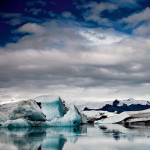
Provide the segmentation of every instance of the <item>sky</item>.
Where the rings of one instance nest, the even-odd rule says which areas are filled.
[[[59,95],[62,99],[70,101],[103,101],[108,100],[133,98],[141,100],[150,100],[150,0],[6,0],[1,0],[0,3],[0,102],[15,100],[20,100],[32,98],[42,95]]]

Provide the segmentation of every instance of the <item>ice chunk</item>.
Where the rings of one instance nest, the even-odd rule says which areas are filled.
[[[18,103],[18,107],[14,109],[15,110],[9,112],[9,116],[10,120],[13,120],[19,118],[24,118],[29,120],[40,121],[45,121],[46,119],[40,108],[35,101],[31,100],[27,100],[29,101],[22,101]]]
[[[110,112],[104,111],[83,111],[84,114],[87,115],[87,121],[89,122],[93,122],[100,119],[102,116],[105,117],[109,117],[115,115],[115,114]]]
[[[64,116],[65,117],[59,118],[57,120],[57,118],[53,120],[48,122],[49,121],[46,122],[48,126],[76,126],[80,124],[81,122],[81,117],[74,108],[73,110],[69,110]]]
[[[7,119],[7,117],[5,113],[0,112],[0,123],[7,121],[6,117]]]
[[[5,127],[10,128],[18,128],[22,127],[22,128],[26,127],[30,127],[30,125],[24,120],[26,119],[19,118],[21,119],[12,120],[8,120],[4,123],[1,124],[1,127],[4,127],[7,128]]]
[[[75,105],[73,105],[68,109],[71,110],[72,110],[79,114],[81,117],[81,122],[82,124],[87,123],[87,117],[84,113],[79,111]]]
[[[36,99],[34,100],[21,101],[12,105],[8,104],[4,107],[5,111],[1,111],[0,121],[1,121],[2,124],[3,122],[2,127],[28,127],[41,127],[60,126],[76,126],[82,123],[87,123],[87,116],[80,112],[78,110],[75,105],[69,108],[71,109],[67,109],[58,96],[50,96],[46,95],[48,96],[41,96],[33,99]],[[22,121],[17,119],[22,118]]]
[[[59,96],[55,96],[45,95],[44,96],[40,96],[35,98],[33,98],[36,102],[40,102],[41,104],[41,108],[43,113],[46,115],[46,119],[50,121],[51,120],[55,117],[53,116],[57,116],[58,115],[62,117],[64,116],[64,113],[65,115],[67,111],[63,103],[62,102],[61,98]]]
[[[81,116],[80,116],[78,111],[76,107],[75,106],[71,106],[73,107],[62,117],[58,116],[58,115],[54,117],[55,118],[51,121],[45,121],[47,122],[39,121],[34,121],[23,119],[12,120],[12,121],[9,120],[2,124],[2,127],[43,127],[60,126],[76,126],[80,124],[81,124]]]
[[[1,127],[7,127],[11,128],[16,127],[44,127],[59,126],[76,126],[80,124],[81,122],[81,116],[74,110],[70,110],[63,116],[65,117],[60,118],[56,118],[51,121],[41,122],[43,121],[32,121],[24,119],[8,120],[4,123],[2,123]]]
[[[82,124],[86,124],[87,122],[87,114],[86,116],[83,112],[79,112],[79,114],[81,117],[81,122]]]
[[[35,100],[38,102],[49,102],[47,103],[52,102],[53,102],[61,100],[61,98],[59,96],[55,95],[42,95],[40,96],[32,99]]]
[[[1,123],[7,120],[13,120],[21,118],[26,118],[24,119],[32,120],[45,121],[46,119],[40,108],[34,100],[30,100],[24,101],[24,100],[17,103],[14,104],[16,105],[6,104],[1,106],[0,109],[0,121]]]
[[[114,114],[114,116],[105,118],[98,121],[93,122],[95,123],[105,124],[109,123],[107,124],[116,123],[130,123],[141,122],[145,122],[150,121],[150,109],[146,109],[148,110],[138,111],[132,111],[124,112],[120,114]]]
[[[127,112],[124,112],[120,114],[115,114],[114,116],[103,118],[100,120],[94,122],[94,123],[99,124],[111,124],[120,122],[126,118],[130,117],[129,116]]]

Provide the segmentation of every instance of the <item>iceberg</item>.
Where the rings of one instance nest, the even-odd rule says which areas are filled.
[[[79,115],[81,116],[81,123],[83,124],[87,124],[87,115],[86,115],[82,112],[79,111]]]
[[[26,128],[31,126],[25,121],[26,119],[19,118],[21,119],[12,120],[8,120],[0,125],[2,126],[0,127],[14,128],[21,128],[19,127],[23,128]]]
[[[0,124],[2,128],[3,127],[6,128],[10,128],[27,127],[44,127],[61,126],[79,126],[77,125],[81,124],[81,116],[73,109],[71,110],[70,110],[63,116],[65,117],[60,118],[56,118],[51,121],[44,121],[46,122],[40,121],[33,121],[25,119],[19,118],[21,119],[12,120],[8,120],[5,122]]]
[[[87,115],[86,115],[82,112],[79,111],[75,105],[72,105],[69,109],[69,110],[73,110],[74,111],[78,114],[79,114],[81,118],[81,122],[82,124],[86,124],[87,122]]]
[[[87,116],[83,113],[78,111],[77,107],[75,106],[74,105],[69,108],[66,107],[63,103],[60,97],[59,96],[55,96],[45,95],[44,96],[40,96],[35,98],[32,98],[38,103],[40,103],[40,108],[41,106],[42,111],[46,116],[47,121],[51,121],[52,122],[48,122],[48,127],[49,125],[54,126],[54,123],[56,126],[60,126],[60,123],[63,126],[69,126],[69,125],[70,123],[70,126],[77,124],[78,124],[77,122],[83,123],[87,123]],[[74,122],[74,118],[76,121],[76,123],[74,124],[68,122],[68,120],[66,120],[70,118],[71,119],[69,120]],[[67,114],[73,115],[72,116],[72,118],[68,115]],[[79,115],[81,118],[80,122],[79,120]],[[76,116],[75,114],[76,112]],[[71,113],[72,111],[72,114]],[[66,118],[67,117],[69,118]]]
[[[42,111],[46,116],[46,119],[49,121],[53,120],[56,117],[54,116],[58,117],[57,116],[63,117],[66,113],[68,109],[65,107],[60,97],[58,96],[42,95],[44,96],[40,96],[32,99],[34,100],[38,103],[39,103],[40,106]]]
[[[92,123],[97,120],[101,120],[99,119],[109,117],[116,115],[114,113],[105,111],[96,111],[92,110],[94,111],[83,111],[83,112],[87,117],[87,122]]]
[[[57,120],[57,118],[53,120],[48,122],[49,121],[46,122],[48,126],[76,126],[80,124],[81,122],[81,116],[75,111],[77,110],[71,109],[63,116],[65,117],[59,118]]]
[[[103,118],[100,120],[94,122],[94,123],[99,124],[114,124],[116,123],[125,124],[129,125],[127,124],[138,124],[142,122],[145,124],[150,124],[150,109],[146,109],[148,110],[136,111],[129,111],[118,114],[114,114],[114,116]]]
[[[43,127],[62,126],[78,126],[78,125],[83,123],[87,123],[87,116],[82,113],[84,112],[79,112],[76,106],[72,106],[69,108],[66,107],[59,96],[52,96],[46,95],[44,96],[40,96],[36,98],[33,98],[34,100],[21,101],[13,103],[9,103],[5,104],[0,107],[0,126],[6,128],[33,127]]]
[[[28,101],[22,100],[24,101],[19,101],[19,102],[14,104],[10,103],[5,104],[1,105],[0,110],[0,123],[4,122],[8,120],[15,120],[21,118],[22,118],[34,121],[46,121],[46,118],[37,104],[34,100],[26,100]]]
[[[32,99],[34,100],[24,100],[17,102],[5,103],[7,104],[0,105],[0,127],[9,128],[17,128],[24,127],[22,128],[31,127],[43,127],[62,126],[77,126],[83,123],[87,123],[87,117],[83,112],[79,112],[75,105],[68,108],[63,104],[63,102],[59,96],[55,96],[45,95],[44,96],[40,96],[35,98]]]

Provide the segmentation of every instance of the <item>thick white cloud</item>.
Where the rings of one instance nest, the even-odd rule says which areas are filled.
[[[15,99],[25,99],[44,94],[56,94],[67,100],[96,100],[122,99],[132,97],[139,99],[148,99],[150,95],[149,93],[150,79],[149,81],[150,71],[149,62],[150,54],[149,50],[150,44],[150,37],[142,37],[128,36],[113,29],[104,30],[101,28],[93,29],[74,26],[54,20],[50,22],[46,22],[41,25],[30,23],[24,25],[17,30],[19,32],[28,32],[33,34],[22,37],[17,43],[8,43],[5,47],[0,49],[0,97],[1,97],[0,101]]]
[[[128,37],[126,34],[120,33],[116,31],[112,28],[111,28],[108,30],[103,30],[102,28],[98,28],[95,30],[82,30],[78,32],[81,34],[81,35],[89,40],[88,44],[89,46],[102,45],[110,45],[118,42]]]

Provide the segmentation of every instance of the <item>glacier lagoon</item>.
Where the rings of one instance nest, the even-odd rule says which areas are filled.
[[[39,127],[35,128],[0,128],[0,150],[97,150],[101,149],[106,150],[125,150],[129,149],[136,150],[149,150],[150,144],[150,126],[130,126],[126,127],[122,125],[114,124],[106,124],[98,125],[90,124],[73,127],[55,127],[43,128]]]

